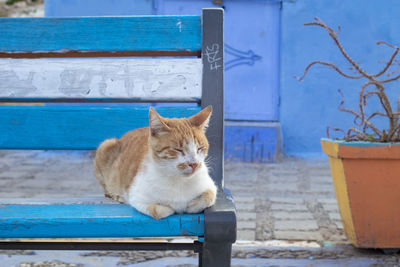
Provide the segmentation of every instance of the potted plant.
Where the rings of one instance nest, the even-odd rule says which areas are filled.
[[[339,89],[342,99],[339,105],[339,110],[354,115],[354,126],[346,131],[328,126],[327,131],[328,138],[321,139],[322,149],[328,156],[338,204],[345,232],[351,243],[357,247],[366,248],[380,248],[385,249],[400,248],[400,123],[399,119],[400,109],[393,110],[390,100],[385,91],[385,87],[392,82],[400,79],[399,69],[392,71],[392,67],[399,63],[395,60],[400,47],[381,41],[376,44],[389,46],[394,52],[381,70],[375,74],[371,74],[363,70],[347,53],[341,44],[335,31],[317,17],[313,22],[304,24],[308,26],[319,26],[326,30],[344,57],[350,64],[356,74],[347,74],[339,67],[331,63],[320,61],[311,62],[305,69],[303,76],[297,79],[302,80],[313,65],[324,65],[334,70],[340,75],[350,79],[356,79],[363,82],[359,90],[359,103],[358,107],[351,109],[344,107],[344,94]],[[368,100],[373,97],[378,98],[384,112],[377,110],[367,114],[366,109]],[[383,129],[378,127],[372,122],[375,117],[384,117],[388,122],[388,129]],[[330,138],[331,130],[343,133],[343,138],[337,139]]]

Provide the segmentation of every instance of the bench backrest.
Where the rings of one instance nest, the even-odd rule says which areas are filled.
[[[213,104],[213,113],[207,135],[210,142],[211,174],[217,184],[223,186],[223,9],[204,9],[201,16],[155,16],[109,17],[45,18],[0,18],[0,149],[95,149],[105,138],[118,137],[130,130],[148,125],[148,105],[136,106],[127,103],[169,103],[157,108],[161,115],[168,117],[184,117],[193,115],[203,107]]]

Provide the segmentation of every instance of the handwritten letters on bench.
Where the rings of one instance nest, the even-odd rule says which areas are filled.
[[[222,68],[222,58],[220,54],[219,45],[220,44],[215,43],[210,46],[207,46],[205,50],[205,55],[207,58],[207,60],[210,65],[210,70],[217,70],[220,68]]]

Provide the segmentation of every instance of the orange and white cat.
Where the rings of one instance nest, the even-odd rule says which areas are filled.
[[[161,117],[152,107],[149,112],[150,126],[130,131],[119,139],[107,139],[97,149],[94,164],[94,170],[97,180],[103,187],[106,196],[118,201],[128,203],[141,212],[157,219],[163,218],[175,213],[197,213],[214,204],[216,197],[216,187],[212,179],[209,175],[205,161],[209,146],[205,133],[212,111],[211,105],[190,118],[170,119]]]

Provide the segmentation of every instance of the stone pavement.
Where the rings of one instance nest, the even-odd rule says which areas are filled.
[[[257,240],[261,241],[274,239],[283,240],[303,240],[321,242],[327,241],[338,242],[346,241],[338,210],[329,168],[328,159],[308,161],[294,158],[287,158],[277,164],[264,164],[230,163],[226,164],[225,173],[226,187],[230,189],[237,205],[238,215],[238,239],[249,240]]]
[[[358,250],[349,245],[344,235],[331,180],[327,159],[322,159],[309,161],[296,158],[286,158],[276,164],[229,163],[225,164],[225,186],[231,190],[237,206],[238,224],[238,241],[233,250],[233,266],[400,266],[400,261],[396,255],[386,256],[379,251],[369,250]],[[95,180],[92,171],[93,154],[89,152],[47,151],[0,151],[0,197],[50,197],[95,196],[102,195],[102,190]],[[10,252],[0,252],[0,266],[112,266],[116,265],[151,266],[191,266],[197,264],[193,253],[187,252],[45,252]]]
[[[400,266],[400,261],[398,256],[386,256],[379,252],[368,250],[357,250],[349,245],[343,245],[332,247],[318,247],[297,243],[285,244],[275,241],[273,243],[257,244],[239,244],[234,246],[232,256],[232,267],[240,267],[249,266],[254,267],[264,266],[275,267],[279,266],[286,267],[314,266],[327,267],[339,266],[362,267],[382,266],[387,267]],[[99,266],[110,267],[114,266],[153,267],[192,267],[197,266],[197,258],[193,253],[172,251],[166,252],[155,252],[151,251],[145,252],[138,251],[128,252],[100,252],[58,251],[29,251],[18,254],[11,252],[0,252],[0,266],[5,267],[11,266],[26,267],[79,267],[84,266],[92,267]]]

